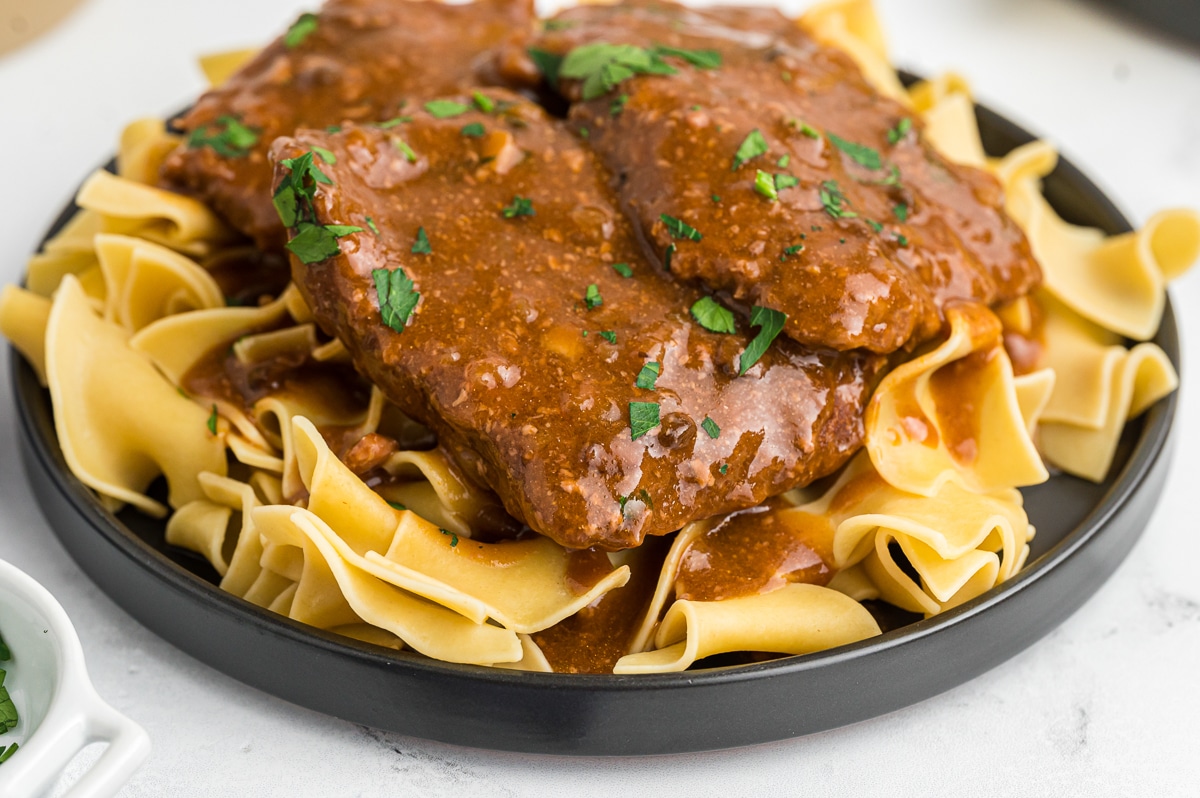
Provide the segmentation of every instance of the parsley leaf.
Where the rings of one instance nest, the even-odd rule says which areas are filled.
[[[463,114],[469,110],[469,106],[455,101],[445,100],[434,100],[425,103],[423,107],[429,114],[438,119],[451,118]]]
[[[532,216],[536,215],[533,205],[533,201],[529,198],[525,198],[515,194],[512,202],[501,210],[504,218],[509,219],[524,216]]]
[[[459,539],[456,533],[450,531],[443,528],[439,528],[439,530],[442,534],[450,537],[450,547],[453,548],[457,546],[459,542]]]
[[[617,116],[622,113],[629,99],[629,94],[622,94],[615,98],[610,105],[610,115]]]
[[[780,261],[785,261],[789,258],[803,251],[805,247],[804,244],[796,244],[784,248],[783,252],[780,257]]]
[[[604,95],[621,83],[637,74],[677,74],[676,70],[668,64],[654,51],[628,44],[610,44],[603,42],[596,42],[576,47],[561,62],[558,72],[560,78],[582,79],[582,97],[585,101],[595,99]]]
[[[318,17],[312,13],[303,13],[288,30],[284,37],[284,44],[287,49],[294,49],[303,43],[318,27]]]
[[[758,361],[771,343],[781,333],[788,315],[779,311],[755,305],[751,310],[750,325],[761,329],[740,355],[739,375],[744,375],[748,369]]]
[[[710,417],[706,417],[701,424],[702,429],[713,439],[718,439],[720,432],[720,427]]]
[[[392,138],[391,141],[394,147],[401,152],[407,161],[414,164],[418,159],[418,157],[414,150],[404,141],[398,138]]]
[[[906,222],[909,214],[909,209],[906,203],[898,203],[893,208],[893,215],[901,222]]]
[[[412,117],[406,116],[398,116],[376,124],[377,128],[386,130],[412,121]]]
[[[477,122],[471,123],[461,128],[461,135],[466,137],[479,138],[483,137],[486,133],[486,129],[482,123]]]
[[[635,440],[644,435],[660,424],[660,405],[655,402],[630,402],[629,407],[631,431],[631,440]]]
[[[671,265],[674,254],[677,248],[675,244],[671,242],[664,252],[664,260],[663,264],[664,268],[667,272],[671,272]]]
[[[890,144],[895,145],[912,129],[912,119],[905,117],[900,120],[894,127],[887,132],[887,139]]]
[[[425,230],[422,225],[418,230],[415,241],[410,250],[412,254],[431,254],[432,250]]]
[[[861,166],[871,170],[878,170],[883,168],[881,157],[878,151],[870,147],[846,140],[832,133],[827,133],[827,137],[836,147]]]
[[[798,130],[801,134],[813,139],[819,139],[820,135],[818,131],[808,124],[797,118],[792,118],[788,120],[788,125]]]
[[[475,90],[472,94],[473,102],[479,110],[485,113],[491,113],[496,107],[495,101]]]
[[[882,232],[883,228],[882,224],[874,220],[870,219],[865,219],[866,223],[877,233]]]
[[[690,310],[691,314],[700,325],[711,332],[728,334],[736,332],[734,314],[711,297],[706,295],[702,297],[693,304]]]
[[[403,332],[407,321],[418,302],[421,294],[414,290],[414,284],[401,267],[393,270],[383,269],[372,269],[372,276],[376,287],[378,302],[383,323],[397,332]]]
[[[727,474],[729,467],[730,466],[726,463],[720,466],[719,470],[720,474],[725,475]]]
[[[665,214],[661,214],[660,219],[665,224],[670,235],[674,239],[684,238],[697,242],[702,240],[702,235],[697,230],[681,220]]]
[[[611,268],[624,278],[630,278],[633,276],[633,272],[628,263],[614,263]]]
[[[376,236],[380,235],[380,231],[371,216],[365,217],[365,222],[367,226]]]
[[[819,191],[819,195],[825,211],[833,218],[856,218],[858,214],[845,208],[849,202],[842,192],[837,182],[832,180],[828,180],[821,183]]]
[[[585,294],[585,304],[588,310],[593,309],[603,304],[603,299],[599,291],[598,285],[593,283],[588,285]]]
[[[407,507],[402,504],[397,502],[387,501],[387,504],[394,509],[400,511],[406,511]]]
[[[660,45],[655,45],[651,51],[660,56],[672,56],[681,58],[691,65],[701,69],[716,69],[722,65],[722,56],[717,50],[691,50]]]
[[[321,225],[303,221],[297,225],[298,233],[286,243],[287,249],[297,256],[300,261],[306,264],[315,264],[340,254],[340,248],[337,239],[354,232],[361,232],[363,228],[355,226],[333,225]]]
[[[778,159],[776,163],[777,167],[782,168],[787,168],[790,162],[790,155],[785,154]]]
[[[798,178],[788,174],[776,174],[774,177],[775,188],[779,191],[794,187],[799,184]]]
[[[736,152],[733,161],[731,171],[735,171],[746,162],[752,159],[766,154],[770,148],[760,130],[756,128],[747,135]]]
[[[636,387],[646,390],[654,390],[657,379],[661,371],[661,365],[659,362],[651,361],[644,364],[636,378],[635,383]]]
[[[561,67],[564,60],[563,56],[535,48],[529,48],[526,52],[550,85],[557,89]]]
[[[211,413],[206,423],[207,428],[212,436],[217,435],[218,423],[218,409],[215,403],[211,407]]]
[[[615,331],[609,330],[602,330],[604,331],[599,331],[599,335],[610,343],[615,344],[617,343],[617,336]]]
[[[243,124],[236,116],[222,115],[216,121],[205,124],[192,131],[187,140],[187,146],[192,149],[207,147],[213,150],[222,157],[238,158],[247,157],[259,140],[259,131]]]
[[[336,164],[337,160],[336,156],[329,150],[318,146],[313,146],[312,151],[316,153],[326,164],[331,165]]]
[[[774,178],[771,174],[760,169],[761,170],[757,170],[754,185],[755,191],[772,201],[777,200],[778,196]]]

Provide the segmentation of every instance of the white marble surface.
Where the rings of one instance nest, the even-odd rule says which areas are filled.
[[[941,696],[879,719],[808,738],[726,752],[647,759],[572,760],[467,750],[372,731],[309,712],[242,685],[181,653],[140,626],[100,593],[59,545],[30,499],[16,458],[0,457],[0,555],[37,577],[60,599],[79,630],[97,687],[113,704],[146,727],[156,747],[123,796],[331,795],[455,796],[569,794],[841,794],[1194,795],[1200,791],[1200,725],[1200,593],[1195,564],[1200,556],[1194,499],[1200,450],[1200,394],[1185,382],[1175,467],[1161,505],[1132,555],[1091,601],[1056,632],[999,668]],[[1054,140],[1140,223],[1161,206],[1200,205],[1200,52],[1073,0],[885,0],[881,5],[897,62],[926,74],[953,67],[970,76],[981,99]],[[76,16],[42,40],[0,61],[0,280],[18,280],[25,258],[81,176],[107,157],[124,122],[177,109],[202,88],[194,55],[264,41],[307,3],[279,0],[88,0]],[[1192,274],[1171,289],[1182,317],[1185,381],[1198,372],[1197,327],[1189,312],[1200,304],[1200,278]],[[8,388],[0,392],[0,435],[10,442],[15,431]]]

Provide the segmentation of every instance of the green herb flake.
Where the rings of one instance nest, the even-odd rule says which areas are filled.
[[[734,157],[731,171],[735,171],[746,162],[752,159],[766,154],[770,148],[760,130],[756,128],[747,135],[739,147]]]
[[[11,651],[1,635],[0,637],[0,662],[6,662],[12,659]]]
[[[726,463],[722,464],[718,470],[721,475],[726,475],[730,466]]]
[[[387,130],[412,121],[412,117],[408,116],[398,116],[376,124],[376,128]]]
[[[721,202],[721,197],[715,193],[711,195],[711,199],[713,203],[718,204]]]
[[[15,742],[6,748],[0,748],[0,763],[7,761],[12,755],[16,753],[19,748],[19,744]]]
[[[660,424],[660,405],[655,402],[630,402],[629,407],[631,434],[631,440],[635,440],[641,437]]]
[[[387,504],[394,509],[398,511],[406,511],[408,508],[403,504],[396,502],[391,501],[387,501]]]
[[[611,116],[617,116],[622,113],[629,99],[629,94],[621,94],[611,102],[609,111]]]
[[[335,134],[340,133],[342,129],[340,125],[330,125],[326,127],[326,132],[331,134]]]
[[[711,439],[717,439],[720,434],[720,428],[714,420],[710,417],[706,417],[701,424],[702,429],[706,432]]]
[[[410,250],[411,254],[432,254],[431,246],[425,230],[422,225],[418,230],[415,240]]]
[[[326,164],[331,165],[336,164],[337,160],[336,156],[330,150],[317,146],[313,146],[312,151],[316,153]]]
[[[815,140],[820,138],[819,132],[814,128],[808,124],[797,118],[792,118],[788,120],[788,125],[792,127],[805,136]]]
[[[504,218],[509,219],[525,216],[536,216],[532,199],[514,195],[512,202],[501,211]]]
[[[664,268],[668,273],[671,271],[671,267],[673,256],[677,248],[675,244],[671,242],[664,251]]]
[[[901,222],[907,222],[909,214],[909,209],[906,203],[898,203],[892,209],[894,217]]]
[[[535,48],[529,48],[526,52],[544,77],[551,86],[557,88],[561,68],[564,58],[559,55]]]
[[[599,331],[599,335],[610,343],[615,345],[617,342],[617,336],[615,331],[609,330],[602,330],[604,331]]]
[[[626,263],[614,263],[611,268],[623,278],[631,278],[633,275],[633,269]]]
[[[216,436],[218,427],[218,418],[219,418],[217,405],[215,403],[211,405],[211,412],[206,423],[207,428],[211,435]]]
[[[701,69],[716,69],[722,65],[722,56],[717,50],[691,50],[660,45],[656,45],[652,51],[660,56],[672,56],[681,58],[691,65]]]
[[[751,310],[750,323],[752,327],[760,327],[759,332],[740,355],[739,375],[744,375],[762,356],[769,346],[782,330],[788,315],[779,311],[755,305]]]
[[[419,159],[414,150],[403,140],[399,138],[392,138],[391,141],[394,147],[399,150],[408,162],[414,163]]]
[[[781,71],[780,76],[781,80],[791,83],[793,75],[788,71]]]
[[[474,122],[462,127],[460,132],[464,137],[477,138],[481,138],[486,134],[486,130],[483,124],[478,122]]]
[[[903,235],[897,235],[897,243],[902,247],[906,247],[909,245],[909,241],[907,237]]]
[[[754,183],[754,189],[758,193],[772,201],[778,200],[778,195],[774,178],[771,174],[760,169],[756,171],[756,175]]]
[[[284,44],[287,49],[293,49],[301,45],[318,27],[318,17],[312,13],[304,13],[293,23],[284,36]]]
[[[666,214],[661,214],[660,219],[666,226],[668,232],[673,239],[686,239],[697,242],[702,240],[702,234],[694,228],[681,220]]]
[[[654,390],[656,382],[661,370],[661,363],[652,361],[644,364],[638,374],[635,381],[636,387],[645,390]]]
[[[406,323],[419,301],[420,293],[414,290],[414,284],[401,267],[393,270],[385,269],[373,269],[372,275],[376,288],[381,317],[384,324],[399,333],[404,331]]]
[[[569,20],[562,20],[553,19],[549,20],[545,20],[542,24],[545,31],[557,31],[566,30],[572,27],[574,23]]]
[[[222,157],[241,158],[248,156],[259,140],[259,131],[243,124],[236,116],[222,115],[215,121],[201,126],[192,131],[187,140],[187,147],[194,149],[208,147]]]
[[[444,100],[433,100],[425,103],[423,107],[432,116],[438,119],[443,119],[455,117],[467,112],[470,109],[468,105],[456,101]]]
[[[858,213],[845,209],[849,202],[842,192],[837,182],[832,180],[827,180],[820,183],[819,195],[825,211],[833,218],[856,218]],[[814,231],[821,229],[813,226]]]
[[[700,325],[711,332],[729,334],[736,332],[734,314],[710,296],[705,295],[693,304],[690,309],[691,314]]]
[[[338,238],[357,232],[362,232],[363,228],[357,226],[339,225],[320,225],[307,222],[300,222],[297,227],[297,235],[290,239],[285,247],[304,263],[309,265],[321,262],[340,253]]]
[[[869,181],[861,181],[872,185],[889,186],[899,185],[901,177],[899,169],[895,164],[888,165],[888,175],[882,179]]]
[[[785,154],[778,159],[776,163],[777,167],[782,168],[787,168],[790,162],[790,155]]]
[[[454,532],[447,530],[443,528],[439,528],[439,530],[442,534],[450,537],[450,547],[453,548],[458,546],[459,540],[458,536]]]
[[[604,303],[597,284],[589,284],[585,292],[585,306],[590,310],[600,306]]]
[[[562,78],[582,80],[581,93],[585,101],[601,97],[629,78],[641,74],[672,75],[677,73],[676,69],[662,59],[665,55],[678,57],[699,68],[710,69],[720,65],[720,55],[715,51],[657,47],[647,49],[628,44],[611,44],[604,42],[594,42],[577,47],[558,62],[552,83]],[[543,73],[550,76],[531,50],[530,54]]]
[[[781,191],[790,188],[794,187],[799,184],[798,178],[788,174],[776,174],[774,177],[774,184],[777,191]]]
[[[784,248],[780,258],[781,261],[785,261],[803,251],[805,247],[804,244],[796,244]]]
[[[586,127],[582,127],[578,130],[580,137],[584,139],[588,139],[590,135],[590,130]]]
[[[877,233],[882,232],[883,228],[882,224],[874,220],[870,219],[865,219],[866,223]]]
[[[827,138],[853,161],[870,170],[878,170],[884,167],[878,151],[870,147],[843,139],[832,133],[827,133]]]
[[[887,132],[887,139],[890,144],[894,145],[904,138],[912,128],[912,120],[906,117],[901,119],[896,125]]]
[[[475,90],[472,94],[472,101],[478,109],[485,113],[492,113],[496,107],[495,101],[483,94]]]
[[[371,216],[365,217],[365,222],[367,226],[376,236],[380,235],[380,231]]]

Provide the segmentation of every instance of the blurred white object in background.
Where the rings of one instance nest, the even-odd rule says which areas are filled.
[[[32,41],[44,33],[67,16],[80,4],[82,0],[0,0],[0,57]]]

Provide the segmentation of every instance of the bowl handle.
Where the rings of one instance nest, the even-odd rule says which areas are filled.
[[[87,713],[87,742],[106,741],[110,744],[90,769],[72,787],[66,794],[65,798],[109,798],[117,793],[148,756],[151,746],[147,733],[133,721],[115,710],[95,694]]]

